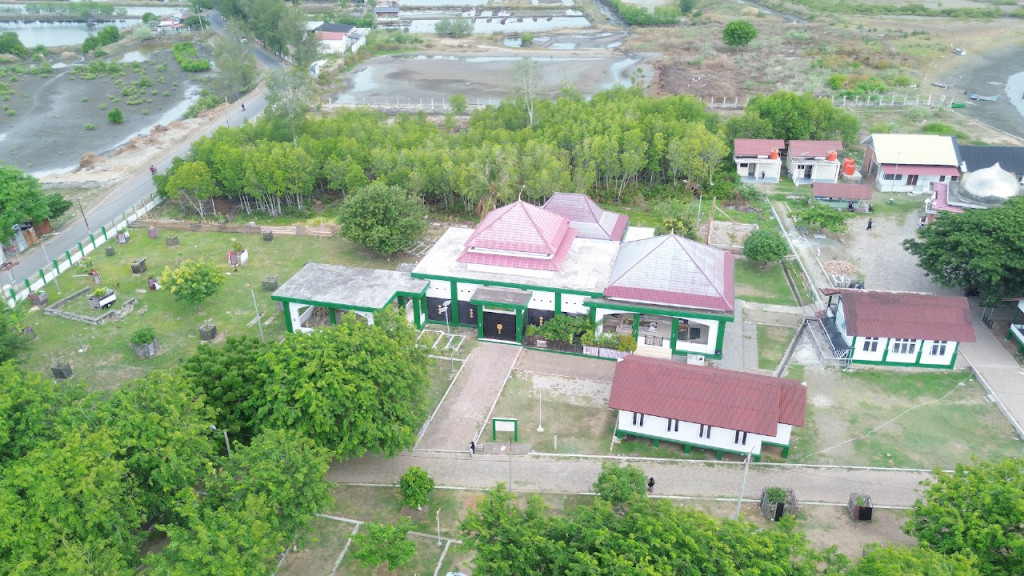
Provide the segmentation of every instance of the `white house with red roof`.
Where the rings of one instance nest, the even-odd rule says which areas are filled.
[[[787,147],[785,165],[795,185],[819,183],[834,183],[838,181],[840,166],[838,152],[844,149],[841,141],[808,140],[789,140]]]
[[[625,215],[604,210],[585,194],[571,193],[555,193],[542,207],[547,211],[561,216],[569,220],[569,225],[578,231],[579,237],[604,240],[623,241],[628,225],[628,219]]]
[[[843,289],[829,289],[822,292],[828,297],[826,309],[821,320],[834,355],[850,363],[945,368],[954,368],[958,347],[961,342],[975,342],[975,336],[967,299],[963,297],[950,297],[919,293],[874,291]]]
[[[737,166],[737,172],[743,182],[765,182],[778,183],[780,179],[782,166],[781,152],[785,147],[784,140],[768,139],[735,139],[733,159]]]
[[[617,411],[616,434],[619,438],[638,437],[651,439],[655,446],[664,441],[681,444],[688,454],[693,447],[715,451],[718,460],[725,453],[751,455],[758,462],[765,446],[781,446],[781,457],[787,457],[794,427],[804,426],[806,409],[806,386],[794,380],[630,355],[616,364],[608,406]]]
[[[948,136],[917,134],[873,134],[862,142],[866,147],[863,165],[867,176],[873,177],[875,185],[883,192],[927,193],[931,191],[931,182],[944,183],[957,180],[960,176],[961,159],[955,137]]]

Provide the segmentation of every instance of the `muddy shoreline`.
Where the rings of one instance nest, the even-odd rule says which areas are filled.
[[[950,91],[954,100],[964,102],[967,106],[953,111],[982,122],[992,128],[1011,135],[1024,142],[1024,105],[1020,105],[1024,89],[1024,43],[974,55],[968,54],[949,76],[954,87]],[[994,95],[999,97],[996,102],[974,101],[969,98],[972,93],[989,96]],[[1010,80],[1015,77],[1020,80]]]

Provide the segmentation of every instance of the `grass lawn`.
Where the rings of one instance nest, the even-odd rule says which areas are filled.
[[[792,306],[797,304],[780,264],[770,264],[764,271],[756,264],[743,259],[736,259],[735,264],[735,295],[738,299],[769,304],[788,305]]]
[[[59,279],[61,295],[52,282],[46,287],[51,304],[81,288],[94,286],[86,271],[93,267],[99,272],[102,286],[116,289],[118,300],[113,309],[120,309],[130,297],[139,300],[123,319],[97,326],[45,315],[38,309],[29,311],[29,302],[20,303],[19,309],[37,336],[21,359],[24,369],[48,373],[53,361],[69,361],[77,379],[85,380],[92,387],[114,387],[127,380],[144,376],[148,371],[172,367],[191,355],[199,344],[199,327],[207,318],[217,324],[218,336],[214,347],[226,337],[260,336],[253,304],[253,292],[262,317],[265,339],[281,339],[285,333],[284,316],[260,285],[264,277],[274,275],[283,283],[308,261],[394,269],[400,262],[412,257],[394,258],[390,261],[374,257],[344,239],[276,236],[273,242],[264,242],[259,236],[212,233],[178,233],[180,245],[171,249],[165,245],[166,231],[157,239],[150,239],[144,232],[136,230],[128,244],[117,246],[115,256],[107,257],[101,249],[93,253],[88,267],[74,267],[62,273]],[[174,266],[188,259],[216,262],[228,275],[219,292],[198,307],[175,300],[167,290],[151,291],[147,290],[147,277],[160,275],[165,266]],[[144,326],[152,326],[156,331],[161,353],[150,359],[137,359],[127,339],[131,333]],[[243,242],[250,255],[249,262],[235,274],[226,262],[226,255],[234,237]],[[148,274],[132,276],[129,263],[145,257]],[[83,300],[70,306],[84,310],[89,305]]]
[[[758,365],[759,369],[773,370],[777,368],[796,333],[796,328],[784,326],[757,324],[757,333]]]
[[[789,460],[793,462],[917,468],[952,468],[957,462],[969,462],[973,456],[985,461],[1020,455],[1020,444],[1006,420],[988,400],[981,386],[967,372],[947,371],[884,371],[859,369],[851,372],[828,371],[826,377],[832,377],[831,383],[821,382],[815,374],[809,374],[807,426],[797,429]]]

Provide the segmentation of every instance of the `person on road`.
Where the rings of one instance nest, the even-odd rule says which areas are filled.
[[[873,224],[873,222],[871,218],[869,218],[866,229],[869,231],[872,230]]]
[[[649,494],[653,492],[653,488],[655,484],[655,481],[653,477],[650,477],[650,478],[647,484],[647,490]]]
[[[247,110],[246,109],[244,102],[242,105],[241,103],[241,108],[243,112]]]
[[[151,174],[155,175],[157,173],[157,169],[155,165],[151,165],[150,168]]]
[[[475,445],[475,441],[471,441],[470,444],[470,453],[471,457],[473,457],[475,453],[476,446]]]

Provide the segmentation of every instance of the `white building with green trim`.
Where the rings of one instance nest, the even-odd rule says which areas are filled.
[[[597,333],[628,334],[637,341],[637,354],[667,358],[677,355],[695,356],[698,360],[721,357],[726,324],[734,319],[734,255],[676,235],[653,236],[653,229],[629,229],[624,216],[603,211],[584,195],[560,195],[551,211],[519,200],[489,213],[476,228],[455,227],[447,229],[410,273],[310,264],[278,289],[272,298],[285,304],[288,331],[295,332],[334,322],[338,311],[350,310],[371,320],[373,311],[389,305],[403,308],[411,322],[420,328],[426,322],[475,328],[479,338],[523,345],[528,324],[540,325],[557,314],[586,315],[596,326]]]
[[[872,291],[848,289],[829,289],[821,291],[829,298],[821,321],[835,357],[856,364],[920,367],[951,368],[955,366],[959,343],[964,342],[975,342],[975,335],[967,299],[962,297],[950,297],[919,293]]]

